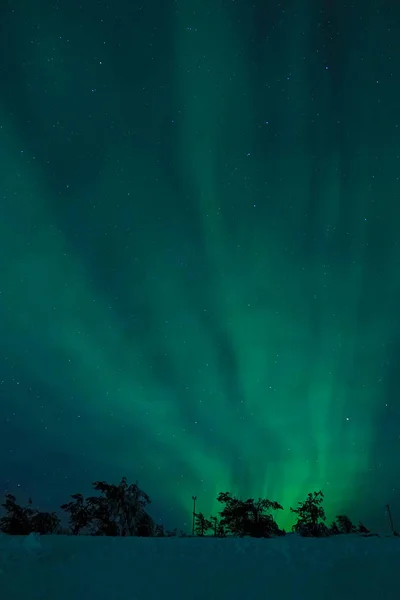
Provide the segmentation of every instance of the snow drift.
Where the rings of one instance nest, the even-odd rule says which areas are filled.
[[[348,600],[377,598],[387,600],[400,598],[398,579],[400,564],[400,538],[365,538],[353,535],[316,539],[302,538],[294,534],[274,539],[158,538],[117,538],[73,536],[39,536],[32,534],[26,537],[0,535],[0,600],[181,600],[244,600],[267,599]]]

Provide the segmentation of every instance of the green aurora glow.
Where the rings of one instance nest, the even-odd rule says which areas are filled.
[[[121,0],[107,10],[106,3],[71,3],[59,11],[20,1],[18,10],[6,14],[2,43],[8,49],[0,109],[2,214],[0,319],[2,335],[4,417],[8,420],[0,445],[2,466],[13,492],[17,484],[44,503],[58,502],[96,478],[135,478],[154,499],[154,515],[180,527],[191,511],[191,495],[197,494],[199,511],[216,513],[216,493],[229,490],[242,496],[265,495],[289,508],[312,490],[324,489],[329,517],[341,511],[372,520],[385,502],[397,502],[399,433],[398,376],[394,374],[399,331],[400,265],[399,227],[400,121],[398,109],[400,13],[384,1],[379,14],[358,1],[359,8],[333,8],[329,2],[287,2],[285,8],[262,9],[263,2],[232,4],[215,0],[152,2],[143,10]],[[289,525],[288,510],[279,523]]]

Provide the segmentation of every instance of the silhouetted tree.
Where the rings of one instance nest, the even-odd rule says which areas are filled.
[[[101,536],[137,536],[146,537],[155,535],[156,528],[153,520],[144,508],[151,502],[149,496],[138,487],[137,483],[128,485],[125,476],[118,485],[107,483],[103,481],[97,481],[93,483],[93,488],[101,494],[97,496],[92,496],[84,499],[82,494],[75,494],[70,497],[74,500],[61,506],[62,510],[69,514],[69,523],[73,534],[77,535],[86,527],[92,535]]]
[[[52,513],[46,512],[35,511],[30,520],[31,528],[31,532],[38,533],[42,535],[54,534],[59,532],[60,524],[60,520],[57,515],[53,511]]]
[[[12,535],[28,535],[35,532],[43,535],[56,533],[60,526],[60,521],[55,513],[41,512],[32,508],[32,501],[30,498],[27,507],[23,507],[17,504],[16,497],[11,494],[6,494],[4,503],[1,506],[5,509],[6,513],[0,520],[0,530],[4,533]]]
[[[176,537],[178,536],[178,532],[177,528],[175,528],[171,530],[166,530],[166,537]]]
[[[151,516],[144,510],[143,513],[138,516],[138,521],[136,531],[136,535],[140,537],[153,537],[155,534],[155,525],[153,520]],[[176,535],[176,530],[171,531],[166,531],[166,536],[169,537]]]
[[[357,532],[361,534],[369,534],[371,533],[369,529],[360,521],[357,528]]]
[[[242,501],[233,496],[228,492],[224,493],[220,493],[216,500],[225,506],[220,513],[221,517],[220,523],[224,529],[237,536],[268,537],[275,535],[283,535],[272,515],[267,511],[282,509],[282,506],[276,502],[261,498],[256,501],[252,498]]]
[[[211,529],[212,527],[214,537],[217,537],[218,526],[219,522],[217,517],[213,516],[210,516]]]
[[[68,503],[61,505],[61,508],[64,512],[69,513],[69,517],[68,522],[73,535],[78,535],[81,530],[89,526],[91,518],[91,513],[88,505],[80,493],[71,495],[72,500]]]
[[[221,522],[218,522],[217,529],[216,537],[223,538],[225,538],[227,534],[224,526]]]
[[[156,524],[154,528],[154,536],[157,537],[175,537],[178,535],[177,528],[176,528],[172,530],[165,530],[164,525],[160,524]],[[180,532],[182,538],[182,531],[181,533]]]
[[[322,504],[324,496],[321,490],[317,492],[309,493],[306,500],[298,503],[298,507],[296,509],[290,508],[290,511],[298,515],[297,521],[292,529],[301,535],[307,537],[319,537],[329,535],[329,531],[323,522],[327,519]]]
[[[163,524],[156,524],[155,527],[154,533],[155,537],[166,537],[165,529]]]
[[[195,515],[195,533],[198,535],[203,537],[212,527],[212,524],[210,520],[206,519],[204,515],[200,512]]]
[[[352,533],[356,531],[356,528],[351,521],[346,515],[338,515],[336,518],[337,525],[340,532],[340,533],[344,534],[348,534]]]
[[[95,535],[127,536],[144,535],[146,530],[148,535],[154,535],[154,523],[150,516],[146,512],[145,507],[151,502],[149,496],[139,488],[137,484],[128,485],[125,476],[118,485],[113,484],[109,484],[103,481],[97,481],[93,483],[93,488],[101,494],[97,497],[88,497],[87,502],[91,516],[91,521],[96,527]]]
[[[216,517],[211,515],[210,519],[211,525],[211,529],[212,527],[214,537],[226,537],[226,535],[224,527],[220,520]]]
[[[6,493],[4,503],[0,505],[3,507],[7,514],[0,519],[0,530],[4,533],[12,535],[29,535],[31,532],[31,528],[30,521],[34,513],[34,512],[30,505],[27,507],[22,507],[16,503],[16,497],[11,494],[7,494]]]
[[[332,535],[339,535],[340,533],[340,531],[336,522],[334,520],[331,525],[329,529],[329,534]]]
[[[89,526],[92,535],[99,536],[109,536],[114,537],[121,536],[125,536],[126,532],[122,529],[120,529],[116,520],[118,517],[110,507],[107,502],[107,498],[101,497],[90,497],[86,500],[90,514]]]

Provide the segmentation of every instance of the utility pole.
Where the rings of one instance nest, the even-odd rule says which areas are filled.
[[[388,514],[391,530],[393,535],[396,536],[399,534],[395,531],[393,521],[391,512],[389,504],[387,504],[386,507]]]
[[[196,504],[197,496],[192,496],[193,504],[193,511],[192,528],[192,536],[194,536],[195,528],[195,524],[196,508]]]

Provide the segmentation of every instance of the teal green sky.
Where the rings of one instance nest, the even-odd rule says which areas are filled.
[[[389,502],[400,523],[400,404],[399,400],[400,302],[400,7],[387,0],[379,3],[318,1],[173,0],[57,2],[17,0],[1,10],[0,69],[0,494],[10,490],[22,501],[31,496],[35,503],[52,510],[75,492],[89,493],[91,480],[137,480],[153,499],[152,514],[170,527],[186,528],[194,494],[205,514],[217,512],[216,494],[228,490],[243,497],[265,495],[286,507],[279,523],[290,526],[290,509],[310,491],[323,489],[329,519],[342,512],[373,527],[385,526],[384,505]]]

